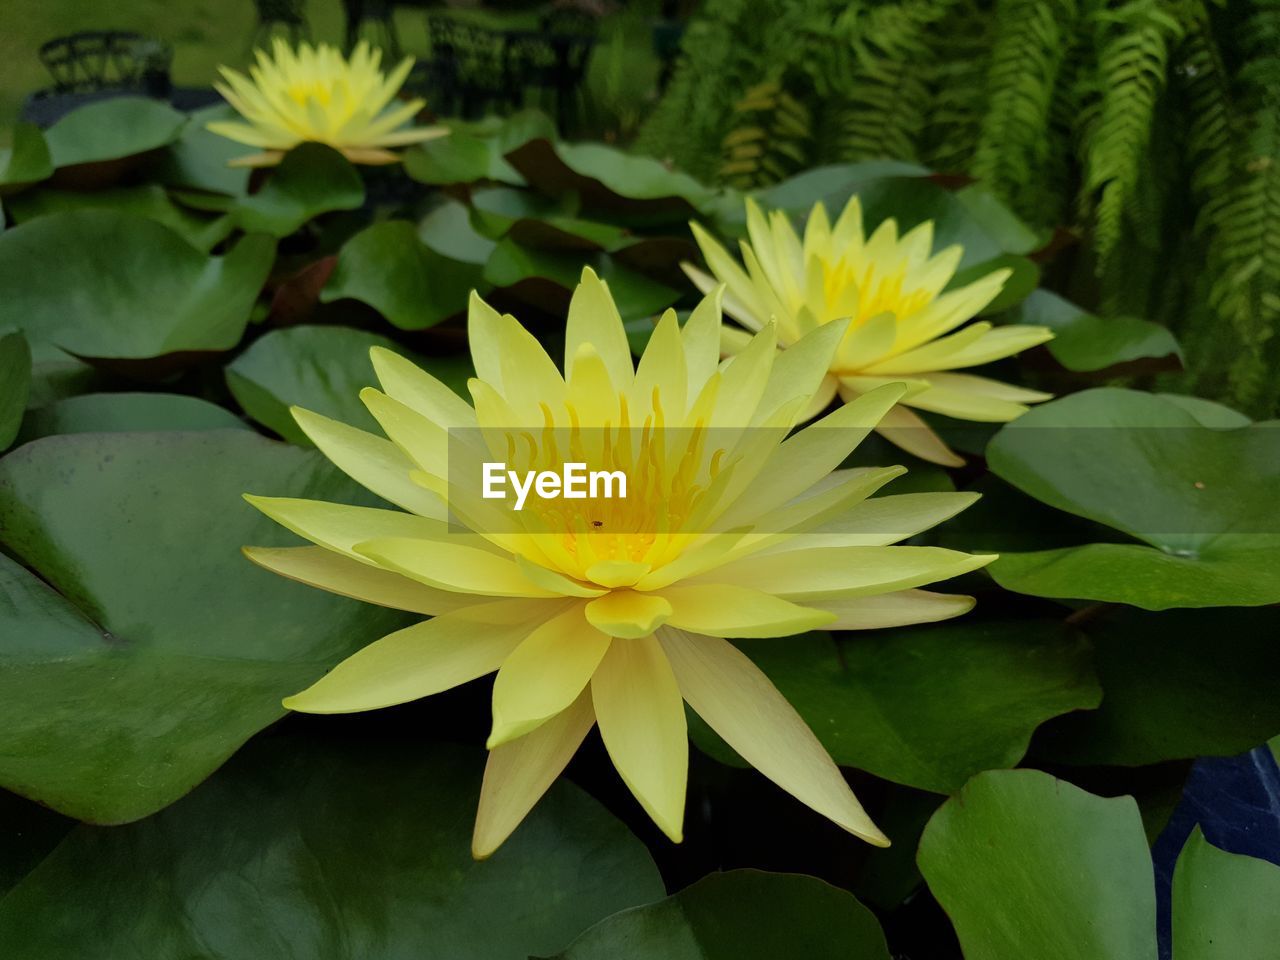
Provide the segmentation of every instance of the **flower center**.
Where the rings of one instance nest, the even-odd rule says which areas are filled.
[[[698,533],[699,522],[715,499],[708,493],[725,468],[725,450],[713,446],[708,429],[701,420],[690,427],[668,427],[657,389],[640,424],[635,424],[625,395],[617,395],[618,423],[607,420],[600,426],[582,426],[587,417],[571,401],[564,404],[568,427],[546,403],[540,404],[545,423],[541,430],[505,431],[507,462],[515,471],[562,471],[565,463],[584,463],[587,471],[621,472],[626,478],[626,495],[580,499],[531,497],[518,517],[530,549],[520,551],[538,563],[547,558],[567,576],[589,581],[589,569],[603,563],[657,567],[678,555]]]
[[[855,327],[874,317],[887,312],[892,314],[897,321],[922,309],[932,300],[932,294],[926,289],[908,289],[906,265],[887,271],[874,260],[860,263],[841,258],[837,261],[824,263],[824,293],[828,314],[823,321],[852,316]]]

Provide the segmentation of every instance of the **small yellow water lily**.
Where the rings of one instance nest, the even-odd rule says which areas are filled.
[[[773,211],[767,218],[753,199],[746,200],[749,241],[740,244],[746,270],[696,222],[690,225],[714,278],[688,263],[681,266],[701,292],[725,283],[724,308],[748,331],[758,331],[771,321],[777,323],[779,347],[790,347],[819,325],[850,320],[847,332],[805,418],[817,414],[838,394],[846,401],[889,383],[906,383],[910,390],[878,426],[878,432],[906,451],[936,463],[957,467],[964,462],[909,407],[967,420],[1007,423],[1026,411],[1026,404],[1050,399],[1051,395],[956,371],[1003,358],[1053,338],[1047,327],[976,322],[953,333],[997,297],[1011,271],[998,269],[963,287],[945,291],[964,253],[958,244],[933,254],[933,222],[925,222],[899,237],[896,220],[887,218],[867,239],[859,199],[855,194],[832,227],[823,203],[816,203],[807,220],[802,242],[784,211]],[[721,341],[724,354],[737,353],[751,339],[748,332],[726,325]]]
[[[249,77],[225,66],[219,68],[226,83],[213,86],[247,122],[215,121],[206,125],[211,132],[265,151],[230,161],[232,166],[270,166],[279,163],[286,152],[303,142],[319,142],[333,147],[354,163],[383,165],[400,159],[387,148],[412,144],[445,135],[446,129],[435,127],[400,129],[426,105],[420,98],[386,110],[411,70],[414,58],[407,58],[387,77],[380,71],[381,52],[360,41],[348,61],[339,50],[324,43],[314,47],[304,41],[295,52],[282,38],[275,38],[273,57],[256,50],[257,64],[249,68]]]
[[[952,516],[976,499],[968,493],[920,493],[867,499],[904,467],[838,469],[840,464],[906,390],[896,383],[874,389],[799,432],[787,436],[823,378],[844,331],[837,323],[814,330],[781,355],[768,325],[731,360],[719,362],[720,291],[712,291],[681,328],[672,310],[663,316],[635,367],[621,319],[606,284],[586,269],[569,305],[563,375],[535,338],[510,315],[500,315],[472,294],[468,337],[477,376],[468,383],[474,407],[417,366],[383,348],[370,352],[381,389],[366,388],[360,397],[389,440],[295,407],[299,426],[340,469],[402,511],[247,495],[256,508],[316,546],[245,549],[251,560],[286,577],[355,598],[432,617],[364,647],[284,705],[299,712],[338,713],[371,710],[422,698],[495,671],[488,760],[472,842],[476,857],[489,856],[519,824],[596,724],[620,776],[657,825],[676,843],[682,838],[688,754],[684,701],[761,773],[844,829],[876,845],[888,845],[818,740],[763,673],[726,638],[782,637],[818,628],[859,629],[942,620],[970,610],[973,598],[916,589],[981,567],[993,559],[934,547],[892,545]],[[629,479],[625,498],[529,499],[522,510],[484,495],[478,466],[501,461],[509,467],[553,469],[571,460],[622,472]]]

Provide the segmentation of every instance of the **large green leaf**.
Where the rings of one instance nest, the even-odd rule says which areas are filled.
[[[237,120],[239,115],[228,105],[222,104],[193,112],[179,139],[167,147],[157,166],[156,175],[161,182],[173,187],[237,196],[246,192],[250,171],[243,167],[231,167],[228,161],[246,154],[251,148],[208,131],[207,124],[214,121]]]
[[[608,284],[623,320],[649,317],[659,313],[678,298],[679,292],[619,264],[607,255],[557,252],[526,247],[507,237],[499,243],[484,269],[485,280],[512,295],[552,314],[563,315],[567,309],[570,294],[579,281],[583,266],[590,265]]]
[[[360,493],[317,454],[275,443],[243,429],[191,433],[84,434],[44,438],[16,450],[0,461],[0,537],[6,550],[36,573],[0,556],[0,754],[0,784],[80,819],[111,823],[138,819],[174,801],[215,769],[249,737],[284,714],[279,699],[306,686],[355,649],[403,623],[402,615],[307,588],[261,570],[239,555],[242,544],[278,544],[291,539],[240,499],[243,492],[346,500]]]
[[[1039,771],[990,771],[977,776],[938,810],[924,831],[919,850],[919,865],[932,892],[952,920],[967,960],[1155,960],[1155,889],[1152,866],[1138,808],[1131,796],[1104,800]]]
[[[1052,292],[1038,289],[1005,318],[1012,323],[1048,326],[1056,335],[1046,346],[1057,361],[1071,371],[1093,372],[1120,364],[1171,357],[1181,362],[1181,348],[1168,328],[1148,321],[1126,316],[1102,318],[1084,311]]]
[[[18,187],[43,180],[52,174],[53,166],[47,144],[39,129],[31,123],[19,122],[12,127],[11,146],[0,149],[0,195],[6,187]]]
[[[1067,711],[1095,707],[1101,695],[1092,671],[1088,643],[1055,621],[962,622],[852,634],[839,641],[820,633],[778,641],[738,641],[738,645],[764,671],[799,712],[837,762],[900,783],[942,793],[952,793],[977,771],[1015,765],[1022,757],[1037,725]],[[710,738],[705,726],[694,724],[695,741],[724,758],[726,747]]]
[[[87,104],[64,116],[45,132],[45,138],[54,166],[60,168],[75,165],[121,159],[163,147],[177,140],[187,123],[187,117],[161,101],[140,97],[117,97]]]
[[[249,416],[294,444],[312,445],[296,424],[288,408],[295,405],[378,433],[380,429],[359,398],[360,389],[378,384],[369,355],[370,348],[378,345],[408,357],[463,394],[467,378],[473,374],[469,358],[464,356],[427,358],[417,355],[386,338],[364,331],[334,326],[300,326],[267,333],[225,369],[228,387]]]
[[[30,190],[9,201],[8,208],[16,224],[56,213],[88,209],[109,210],[146,217],[162,224],[178,233],[190,244],[205,251],[225,237],[231,225],[201,216],[173,202],[163,188],[153,183],[88,191],[59,190],[51,188]]]
[[[324,213],[359,208],[364,200],[364,184],[354,167],[337,151],[318,143],[305,143],[289,152],[271,172],[262,188],[239,199],[231,212],[235,223],[246,232],[285,237],[295,232],[307,222]]]
[[[450,130],[449,136],[434,139],[410,148],[403,153],[405,170],[414,180],[433,185],[465,184],[480,181],[494,181],[519,186],[524,185],[524,180],[505,158],[505,154],[531,139],[554,137],[554,128],[547,116],[531,111],[525,111],[506,118],[491,117],[477,122],[445,121]]]
[[[1273,609],[1232,609],[1145,613],[1121,608],[1111,615],[1097,618],[1083,625],[1094,644],[1096,665],[1104,696],[1098,710],[1062,717],[1044,729],[1044,741],[1037,740],[1037,753],[1046,752],[1055,760],[1074,763],[1138,765],[1207,755],[1234,756],[1280,733],[1280,697],[1276,697],[1276,678],[1280,676],[1280,645],[1275,638]]]
[[[1181,405],[1161,397],[1129,390],[1097,389],[1074,395],[1037,407],[1000,431],[986,449],[993,472],[1033,497],[1056,508],[1113,528],[1141,543],[1099,543],[1004,556],[988,569],[1002,587],[1039,596],[1119,602],[1150,609],[1231,605],[1252,606],[1280,602],[1280,534],[1274,500],[1280,477],[1280,432],[1263,423],[1225,430],[1207,427]]]
[[[1175,960],[1243,960],[1249,958],[1265,959],[1280,956],[1280,866],[1256,858],[1224,852],[1210,845],[1197,826],[1186,842],[1176,864],[1172,889],[1173,947]]]
[[[0,903],[0,940],[13,956],[43,960],[144,956],[158,960],[250,960],[517,960],[558,950],[588,925],[616,911],[663,895],[662,883],[643,846],[593,800],[566,783],[555,786],[501,850],[486,862],[472,861],[468,840],[480,782],[480,752],[406,742],[379,745],[346,741],[320,745],[290,738],[267,738],[253,745],[189,797],[142,823],[108,829],[81,826]]]
[[[180,430],[248,429],[247,425],[232,413],[224,408],[197,398],[178,394],[152,393],[103,393],[68,397],[28,412],[21,433],[22,442],[60,434],[173,431]]]
[[[570,144],[553,142],[545,138],[535,138],[506,154],[507,160],[534,188],[553,196],[572,192],[578,194],[584,207],[634,221],[672,220],[686,219],[714,197],[714,191],[686,174],[673,170],[654,158],[629,154],[602,144],[588,143]]]
[[[19,330],[0,334],[0,450],[6,449],[13,441],[22,423],[29,392],[31,376],[31,351],[23,334]]]
[[[874,915],[850,894],[813,877],[746,870],[738,870],[707,876],[671,897],[610,916],[581,935],[557,960],[777,960],[788,957],[810,960],[890,960],[884,936]]]
[[[405,221],[387,221],[367,228],[352,238],[340,251],[336,266],[320,294],[322,303],[351,298],[365,303],[382,314],[392,324],[402,329],[416,330],[432,326],[465,310],[471,290],[482,286],[480,266],[462,262],[437,252],[421,242],[413,225]]]
[[[257,235],[244,238],[225,256],[209,257],[189,245],[171,230],[149,219],[113,211],[89,210],[52,214],[0,234],[0,327],[23,327],[31,339],[50,342],[75,355],[98,358],[148,358],[181,352],[229,349],[239,341],[253,305],[271,267],[274,249],[271,239]]]

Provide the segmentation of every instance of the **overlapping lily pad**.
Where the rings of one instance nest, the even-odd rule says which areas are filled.
[[[248,429],[248,425],[227,409],[197,398],[179,394],[126,392],[120,393],[86,394],[64,398],[48,405],[29,411],[24,421],[20,437],[23,442],[60,434],[153,431],[185,431],[227,429]]]
[[[784,641],[741,641],[737,644],[757,663],[799,712],[837,762],[897,782],[941,793],[951,793],[978,771],[1016,765],[1024,754],[1033,731],[1045,720],[1069,711],[1095,707],[1101,695],[1092,671],[1088,642],[1054,621],[964,622],[852,634],[848,640],[834,640],[828,634],[812,634]],[[732,758],[703,725],[694,723],[695,741],[718,757]]]
[[[325,956],[385,960],[519,960],[556,951],[589,925],[621,909],[662,896],[662,883],[642,844],[589,797],[565,783],[555,786],[503,848],[490,861],[473,862],[467,844],[480,781],[480,752],[420,744],[310,743],[286,737],[255,744],[189,797],[143,823],[110,829],[79,827],[0,903],[0,942],[16,956],[57,960],[137,954],[217,960],[313,960]]]
[[[351,651],[403,623],[402,615],[303,587],[256,568],[239,554],[242,544],[280,544],[291,539],[241,500],[243,491],[345,500],[364,496],[317,454],[278,444],[241,429],[190,433],[83,434],[45,438],[20,448],[0,461],[0,542],[21,564],[0,556],[0,582],[6,599],[0,612],[0,785],[78,818],[109,824],[137,819],[171,803],[211,773],[249,737],[284,714],[279,699],[304,687]]]
[[[546,116],[533,111],[524,111],[507,118],[492,117],[478,122],[445,121],[450,130],[448,137],[436,138],[408,149],[404,155],[404,169],[413,178],[427,184],[442,186],[490,181],[522,186],[525,181],[505,158],[505,154],[531,139],[554,137],[554,127]]]
[[[48,146],[39,129],[31,123],[20,122],[14,125],[11,136],[11,146],[0,149],[0,195],[6,192],[6,188],[14,188],[43,180],[52,174],[53,166]]]
[[[481,271],[475,265],[461,263],[437,252],[421,242],[413,225],[405,221],[387,221],[367,228],[350,240],[341,250],[334,270],[321,292],[322,303],[348,298],[364,302],[385,316],[390,323],[403,329],[422,329],[436,324],[465,310],[470,291],[477,286]]]
[[[252,418],[294,444],[312,445],[296,424],[288,408],[297,405],[335,419],[376,432],[380,429],[359,398],[360,389],[378,384],[369,356],[370,348],[379,346],[408,357],[462,394],[467,380],[473,373],[470,361],[465,355],[429,358],[414,353],[386,338],[366,331],[334,326],[300,326],[268,333],[226,368],[227,385],[240,404]]]
[[[57,168],[122,159],[167,146],[177,140],[188,121],[187,117],[166,104],[150,98],[129,96],[112,98],[87,104],[64,116],[44,133],[53,165]]]
[[[578,194],[585,209],[603,212],[632,221],[647,222],[658,220],[687,218],[715,197],[715,192],[688,175],[671,169],[654,158],[632,155],[602,144],[588,143],[571,144],[557,143],[544,137],[529,140],[506,155],[508,161],[533,188],[554,196],[570,192]]]
[[[1275,642],[1275,612],[1265,609],[1172,611],[1156,615],[1123,609],[1083,624],[1095,647],[1094,659],[1104,694],[1100,709],[1060,718],[1045,728],[1036,753],[1070,763],[1139,765],[1200,756],[1231,756],[1253,747],[1280,732],[1280,701],[1275,692],[1275,677],[1280,674],[1280,645]]]
[[[1038,407],[1001,430],[987,448],[991,470],[1026,493],[1053,507],[1110,526],[1138,542],[1100,543],[1024,553],[1006,553],[988,569],[1002,587],[1039,596],[1120,602],[1156,611],[1175,607],[1256,606],[1280,602],[1280,524],[1275,508],[1275,491],[1280,483],[1280,431],[1265,423],[1230,429],[1207,427],[1181,404],[1154,395],[1120,389],[1099,389],[1076,394]]]
[[[319,215],[332,211],[357,209],[364,201],[364,184],[354,167],[338,152],[322,144],[308,143],[291,150],[270,174],[260,190],[239,198],[232,210],[233,220],[243,231],[281,237],[288,236]]]
[[[1056,335],[1046,346],[1057,361],[1071,371],[1094,372],[1123,364],[1168,359],[1175,368],[1182,360],[1181,348],[1171,332],[1165,327],[1149,321],[1125,316],[1103,318],[1089,313],[1048,290],[1035,290],[1006,318],[1012,323],[1048,326]]]
[[[1138,808],[1132,797],[1100,798],[1039,771],[992,771],[978,776],[936,812],[922,836],[918,860],[927,883],[955,926],[966,960],[1006,960],[1015,956],[1044,960],[1155,960],[1157,953],[1155,892],[1152,865]],[[1232,960],[1272,955],[1280,930],[1274,905],[1280,897],[1280,867],[1261,860],[1225,853],[1208,845],[1196,830],[1183,849],[1175,871],[1172,917],[1174,960]]]
[[[507,237],[498,244],[484,269],[484,280],[513,296],[550,313],[563,315],[567,309],[570,294],[580,278],[584,262],[609,284],[610,291],[624,320],[655,316],[678,299],[678,291],[623,266],[606,254],[592,256],[525,247]]]
[[[20,326],[32,340],[48,342],[81,357],[119,359],[153,358],[182,352],[224,350],[237,344],[273,261],[274,245],[268,237],[248,236],[223,256],[207,257],[163,225],[149,219],[115,211],[85,210],[48,215],[0,234],[0,326]]]
[[[13,441],[21,425],[29,391],[31,374],[31,352],[23,334],[17,330],[0,334],[0,450],[7,448]]]
[[[776,960],[782,956],[812,960],[890,960],[884,936],[873,914],[850,894],[813,877],[748,870],[711,874],[665,900],[618,913],[588,930],[554,960],[752,960]]]
[[[1007,960],[1024,957],[1039,960],[1155,960],[1155,898],[1152,868],[1138,807],[1130,796],[1104,800],[1038,771],[990,771],[976,777],[933,816],[920,842],[919,865],[930,888],[954,924],[967,960]]]
[[[14,222],[21,223],[57,213],[91,209],[116,211],[144,217],[158,222],[175,231],[193,246],[206,251],[223,238],[231,226],[211,220],[175,203],[163,188],[154,183],[87,191],[48,189],[29,190],[11,199],[7,206]]]

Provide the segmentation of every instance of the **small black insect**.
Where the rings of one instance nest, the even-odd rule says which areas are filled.
[[[595,527],[603,527],[603,521],[597,520],[593,520],[591,524]]]

